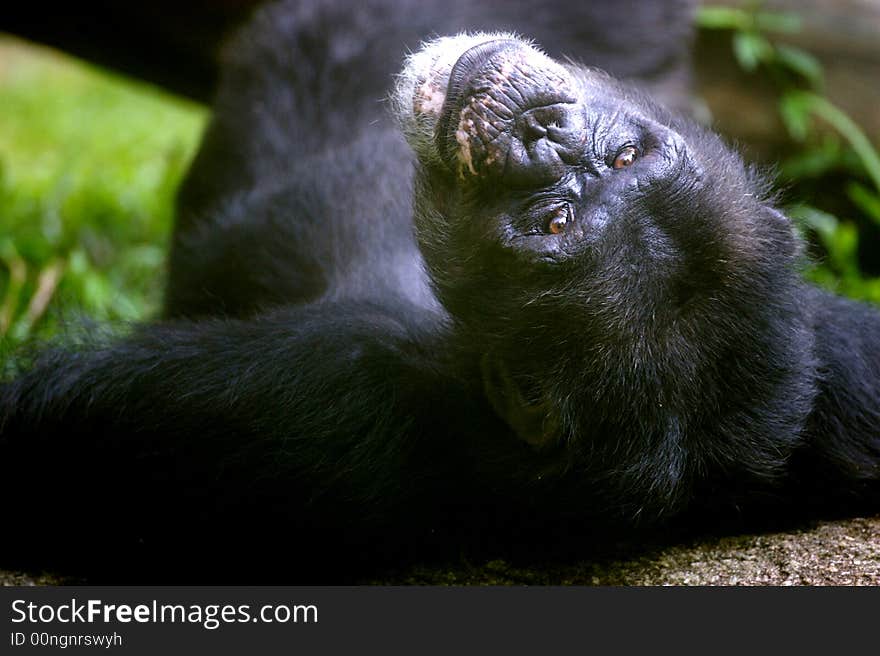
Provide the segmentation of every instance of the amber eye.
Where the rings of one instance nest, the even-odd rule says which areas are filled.
[[[570,218],[571,212],[570,206],[566,205],[555,212],[548,222],[547,230],[553,234],[560,234],[565,230]]]
[[[635,147],[631,146],[626,146],[617,153],[612,165],[614,169],[621,169],[629,166],[638,158],[638,153]]]

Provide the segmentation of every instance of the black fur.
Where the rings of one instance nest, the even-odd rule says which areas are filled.
[[[26,372],[0,386],[3,515],[30,548],[108,569],[124,581],[158,571],[169,580],[206,579],[220,562],[215,581],[290,571],[295,580],[344,578],[368,564],[417,556],[437,543],[529,539],[653,524],[686,514],[876,507],[880,474],[880,313],[811,288],[799,279],[800,248],[789,221],[772,205],[764,182],[713,134],[663,109],[636,90],[597,73],[576,74],[593,138],[587,154],[539,183],[528,176],[543,162],[534,159],[512,190],[505,178],[472,181],[420,154],[415,161],[383,102],[404,52],[432,34],[465,29],[517,29],[549,48],[648,85],[673,104],[683,105],[690,3],[551,3],[538,13],[530,3],[411,2],[374,0],[340,8],[329,2],[285,2],[263,9],[233,43],[208,135],[181,191],[164,318],[124,339],[100,340],[43,352]],[[574,199],[573,230],[550,238],[532,200],[559,187],[560,179],[585,181]],[[630,140],[638,124],[640,160],[615,172],[593,147]]]

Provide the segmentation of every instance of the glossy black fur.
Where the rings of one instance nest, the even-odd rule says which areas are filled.
[[[521,279],[495,244],[467,231],[467,221],[485,210],[472,196],[457,196],[453,183],[415,163],[384,102],[406,49],[417,49],[421,39],[462,29],[513,29],[535,38],[552,56],[569,55],[645,85],[683,107],[690,3],[547,3],[536,13],[532,3],[384,2],[338,3],[283,2],[263,10],[229,48],[229,60],[205,142],[181,191],[164,318],[123,339],[93,338],[42,353],[28,370],[0,386],[0,461],[3,465],[2,504],[12,558],[28,548],[38,565],[68,554],[72,563],[121,581],[338,580],[376,563],[401,563],[442,545],[447,555],[479,543],[553,542],[672,519],[685,513],[727,514],[877,508],[880,473],[880,313],[810,288],[798,278],[800,250],[789,223],[766,199],[766,184],[710,133],[658,107],[639,93],[607,79],[607,93],[684,136],[708,185],[678,179],[668,195],[652,196],[651,215],[677,218],[655,238],[622,222],[606,235],[604,256],[580,262],[562,286],[548,273]],[[494,394],[508,384],[496,375],[539,390],[565,439],[543,450],[526,443]],[[448,231],[424,223],[425,207],[445,203]],[[669,298],[689,310],[685,318],[653,315]],[[419,240],[413,230],[413,170],[417,172]],[[650,257],[626,260],[633,243]],[[675,324],[675,340],[660,339],[664,326]]]

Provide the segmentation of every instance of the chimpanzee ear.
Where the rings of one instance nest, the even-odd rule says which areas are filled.
[[[783,236],[778,242],[777,250],[787,256],[792,256],[796,257],[802,255],[804,246],[803,241],[799,236],[796,224],[792,219],[780,210],[770,205],[764,205],[762,208],[762,220],[777,227],[779,234]]]
[[[764,210],[765,216],[767,220],[784,225],[788,225],[792,224],[792,220],[780,210],[770,205],[765,205]]]
[[[553,414],[551,404],[543,402],[531,402],[527,401],[503,361],[487,352],[481,360],[481,364],[484,392],[494,410],[514,431],[519,438],[537,448],[545,447],[556,441],[559,436],[559,423]]]

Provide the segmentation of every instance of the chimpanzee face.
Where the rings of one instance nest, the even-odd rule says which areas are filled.
[[[702,329],[715,336],[715,322],[737,321],[725,295],[738,295],[770,258],[791,257],[797,249],[787,220],[762,202],[756,179],[736,155],[705,130],[673,116],[637,92],[597,71],[554,61],[523,40],[507,35],[466,35],[439,40],[412,57],[401,78],[395,103],[403,129],[419,160],[415,194],[415,220],[420,243],[441,300],[468,334],[468,342],[483,349],[485,387],[500,413],[529,441],[543,442],[564,431],[560,399],[602,393],[583,383],[584,373],[593,372],[598,386],[618,383],[636,397],[629,406],[642,418],[649,414],[642,405],[660,384],[658,371],[685,363],[666,356]],[[696,343],[692,360],[699,360],[700,343]]]
[[[412,81],[412,105],[403,122],[425,171],[417,198],[417,220],[428,260],[440,287],[460,288],[464,281],[483,283],[495,273],[494,289],[513,277],[519,290],[526,292],[536,278],[541,282],[535,292],[548,292],[548,278],[557,277],[550,289],[576,282],[558,269],[565,264],[580,269],[605,257],[602,267],[641,267],[647,260],[672,260],[678,247],[672,235],[687,223],[680,220],[678,208],[669,206],[703,184],[702,171],[682,136],[627,97],[628,89],[599,72],[559,64],[519,39],[501,37],[458,43],[459,37],[447,41]],[[453,64],[443,63],[448,51],[461,52]]]

